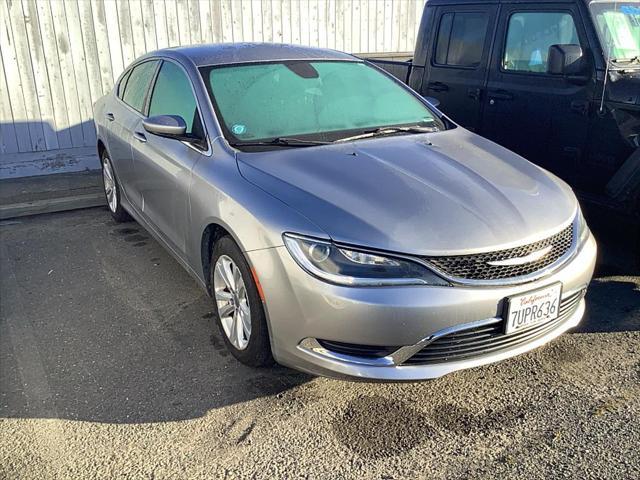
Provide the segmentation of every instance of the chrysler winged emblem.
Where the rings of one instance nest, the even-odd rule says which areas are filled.
[[[549,253],[552,249],[554,245],[550,245],[541,249],[524,256],[505,259],[503,260],[498,260],[488,261],[487,264],[494,266],[512,266],[523,265],[535,262],[541,259]]]

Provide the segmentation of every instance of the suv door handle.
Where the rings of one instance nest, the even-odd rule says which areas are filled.
[[[135,131],[133,135],[139,142],[145,143],[147,140],[145,134],[141,132],[137,131]]]
[[[115,117],[113,113],[105,113],[105,115],[106,119],[110,121],[114,121],[115,119]]]
[[[495,91],[489,92],[489,95],[490,99],[503,100],[512,100],[513,98],[513,94],[507,91],[501,90],[497,90],[499,91]]]
[[[437,92],[448,91],[449,89],[448,85],[445,84],[441,82],[430,82],[427,87],[428,90],[431,90]]]
[[[468,88],[467,93],[468,97],[474,100],[479,100],[481,95],[481,89],[479,88]]]
[[[587,101],[572,101],[570,107],[572,111],[581,115],[584,116],[588,115],[589,111],[589,102]]]

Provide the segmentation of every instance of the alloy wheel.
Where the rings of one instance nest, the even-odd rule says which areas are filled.
[[[118,205],[117,191],[116,187],[115,178],[109,159],[105,158],[103,162],[103,177],[104,187],[108,205],[111,211],[111,212],[115,213],[117,209]]]
[[[228,255],[221,255],[216,262],[214,269],[213,282],[213,288],[219,316],[224,332],[233,346],[239,350],[244,350],[248,345],[251,333],[251,314],[247,291],[241,272],[238,267]]]

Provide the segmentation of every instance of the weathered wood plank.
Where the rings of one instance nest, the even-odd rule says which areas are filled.
[[[41,35],[43,39],[43,52],[48,74],[48,86],[51,92],[54,122],[59,148],[68,148],[72,146],[69,117],[65,95],[65,87],[62,76],[61,62],[59,58],[54,25],[54,20],[51,11],[49,2],[45,1],[41,1],[36,4],[38,12],[38,17]]]
[[[80,25],[80,19],[77,1],[73,0],[67,0],[64,4],[65,15],[67,22],[67,31],[69,42],[69,50],[71,57],[74,76],[77,93],[78,102],[83,138],[83,145],[88,146],[95,145],[96,140],[95,133],[95,128],[93,122],[93,105],[87,69],[86,66],[87,61],[83,45],[84,44]]]
[[[85,63],[89,85],[91,104],[93,105],[97,99],[103,95],[101,72],[101,62],[106,59],[101,59],[98,51],[93,22],[92,7],[90,1],[78,1],[78,7],[81,37],[83,43],[85,56]],[[110,57],[107,58],[110,63]]]
[[[213,31],[212,6],[209,0],[198,0],[200,16],[201,40],[204,43],[213,43]]]
[[[196,44],[203,43],[201,25],[200,15],[199,4],[196,0],[189,0],[188,3],[188,23],[190,31],[190,44]]]
[[[51,7],[55,36],[52,40],[57,46],[58,54],[60,65],[68,118],[69,124],[68,128],[71,136],[72,146],[77,147],[84,146],[83,120],[80,105],[78,93],[79,89],[76,80],[74,67],[74,63],[71,51],[71,44],[69,36],[69,28],[67,22],[64,2],[51,1]]]
[[[273,30],[274,22],[273,24],[272,0],[262,0],[261,4],[262,6],[262,12],[263,34],[263,41],[268,42],[274,42]]]
[[[0,153],[4,154],[15,153],[19,151],[18,143],[12,110],[9,88],[7,84],[5,73],[5,69],[0,64]],[[3,50],[3,38],[7,29],[3,26],[8,25],[9,18],[5,13],[5,8],[0,8],[0,56],[4,64],[5,58]]]
[[[152,51],[157,49],[157,39],[155,15],[155,6],[153,0],[143,0],[141,9],[142,13],[142,18],[146,51]]]
[[[113,85],[115,75],[114,66],[114,56],[119,56],[121,64],[121,52],[110,49],[109,41],[109,33],[107,29],[106,20],[105,6],[103,2],[99,0],[92,0],[90,4],[93,21],[93,26],[95,33],[95,39],[100,67],[100,72],[102,93],[105,94],[109,92]]]
[[[181,45],[188,45],[192,44],[191,36],[191,32],[190,17],[187,0],[177,0],[176,7],[177,10],[178,26],[180,42]]]
[[[335,48],[338,50],[345,50],[345,0],[336,0],[335,11]]]
[[[168,36],[168,44],[170,47],[177,46],[181,44],[179,21],[178,20],[177,5],[176,0],[165,0],[166,16],[166,24]]]
[[[156,36],[157,48],[160,49],[165,48],[169,46],[169,39],[167,29],[166,9],[165,2],[164,1],[160,2],[154,2],[154,21]]]
[[[15,58],[20,79],[21,93],[24,96],[25,118],[29,132],[30,143],[33,150],[46,150],[46,144],[44,135],[38,98],[31,60],[31,54],[28,41],[21,2],[12,2],[8,4],[10,21],[11,25],[13,45],[15,50]]]
[[[231,0],[223,0],[220,4],[220,14],[222,18],[222,42],[233,42],[233,13],[231,9]]]
[[[274,30],[276,32],[275,41],[277,42],[281,41],[285,43],[292,43],[291,24],[291,0],[282,0],[280,1],[275,1],[273,7],[274,17]]]
[[[31,62],[25,66],[32,69],[39,109],[40,116],[39,120],[42,124],[45,145],[46,149],[55,149],[59,148],[58,140],[56,132],[55,121],[46,65],[44,57],[43,44],[40,34],[40,30],[36,5],[34,0],[23,0],[23,8],[28,44],[30,48],[31,52],[30,58]]]
[[[134,55],[136,59],[148,51],[146,46],[145,35],[143,23],[142,8],[141,0],[129,0],[130,18],[130,23],[132,35],[132,39],[134,50]]]
[[[252,0],[251,5],[250,3],[252,22],[252,41],[259,42],[263,41],[263,23],[262,4],[262,0]]]

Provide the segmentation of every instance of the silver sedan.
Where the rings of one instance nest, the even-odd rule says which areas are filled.
[[[377,68],[345,53],[287,45],[257,44],[225,44],[166,49],[144,55],[125,70],[110,94],[97,101],[95,119],[107,204],[117,222],[134,218],[154,235],[212,297],[216,320],[228,348],[239,361],[258,367],[276,362],[314,374],[380,380],[413,380],[433,378],[461,369],[499,361],[538,347],[578,324],[584,312],[584,295],[594,269],[597,248],[571,189],[560,179],[511,152],[460,127],[409,88]]]

